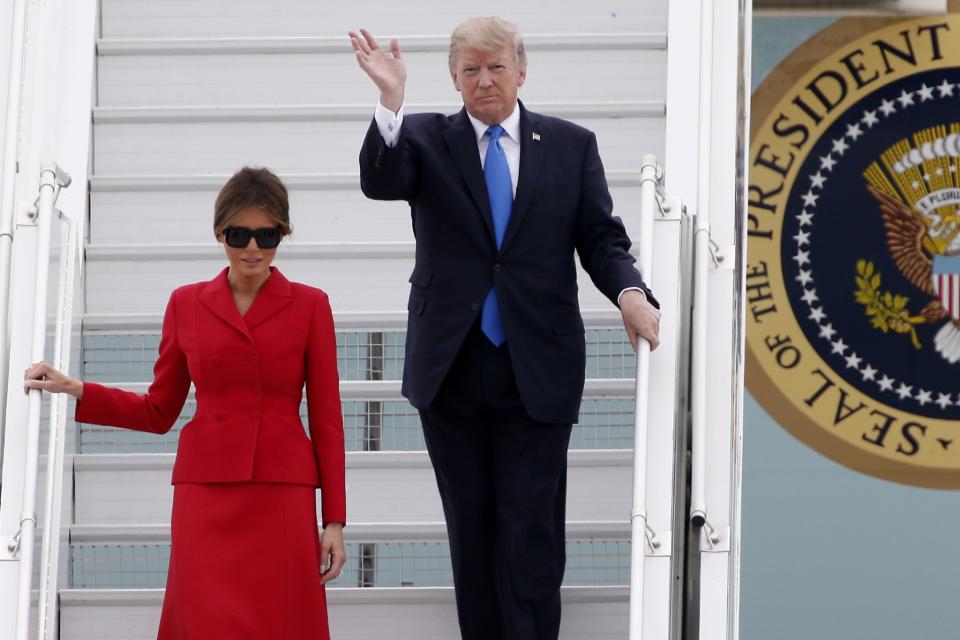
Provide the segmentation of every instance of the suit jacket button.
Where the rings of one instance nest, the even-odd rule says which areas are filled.
[[[250,412],[250,416],[255,419],[259,419],[261,414],[259,410],[253,410]]]
[[[477,311],[481,308],[480,307],[479,303],[475,302],[471,304],[471,308],[473,311]]]
[[[258,393],[261,391],[261,387],[259,383],[255,383],[251,384],[251,389],[254,393]]]
[[[217,386],[216,384],[216,389],[217,393],[224,393],[224,385],[222,384],[218,384]]]
[[[249,360],[251,365],[257,366],[258,362],[258,357],[256,356],[250,356]]]
[[[223,418],[223,415],[220,413],[215,413],[214,416],[214,420],[217,422],[222,422]]]
[[[496,272],[500,272],[502,269],[501,265],[498,263],[493,266],[493,270]]]
[[[220,363],[220,359],[217,357],[212,357],[210,361],[212,366],[216,368],[217,367],[219,367]]]

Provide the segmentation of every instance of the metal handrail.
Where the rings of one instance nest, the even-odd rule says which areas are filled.
[[[647,547],[655,544],[653,535],[647,521],[646,502],[646,486],[647,454],[649,377],[651,348],[647,339],[637,338],[635,429],[633,465],[633,501],[631,515],[631,552],[629,618],[629,640],[641,640],[643,631],[643,600],[644,566]],[[640,272],[647,283],[651,282],[653,259],[653,224],[655,212],[658,207],[658,192],[660,181],[660,172],[654,155],[645,155],[642,160],[641,175],[641,200],[638,255]]]
[[[707,0],[701,4],[699,103],[698,178],[697,211],[694,235],[694,287],[691,338],[691,490],[690,521],[696,527],[709,526],[707,518],[706,467],[706,410],[708,291],[707,282],[710,242],[711,139],[713,56],[713,0]],[[712,534],[708,539],[708,545],[713,541]]]
[[[2,462],[3,439],[3,427],[5,420],[9,348],[8,342],[10,295],[10,277],[12,266],[12,249],[15,220],[15,207],[14,188],[16,180],[19,141],[21,98],[23,86],[23,73],[25,49],[24,45],[27,21],[26,0],[14,0],[8,80],[7,106],[4,124],[3,153],[0,163],[0,462]]]
[[[58,587],[60,551],[61,520],[67,411],[67,398],[65,394],[53,396],[48,425],[47,478],[45,501],[45,522],[41,550],[38,620],[38,638],[45,640],[56,640],[58,627]],[[70,367],[70,335],[67,329],[73,314],[74,284],[78,256],[75,250],[77,227],[67,216],[59,215],[62,224],[59,280],[54,339],[53,366],[60,371],[68,371]]]
[[[40,423],[42,406],[42,392],[38,389],[31,389],[28,396],[26,453],[23,502],[17,539],[20,556],[17,608],[16,640],[28,640],[35,533],[37,522],[36,506],[37,500],[37,479],[39,468]],[[30,358],[33,363],[44,359],[46,336],[47,308],[47,288],[49,277],[50,239],[56,199],[61,188],[69,185],[71,178],[53,162],[43,162],[40,173],[40,185],[36,211],[37,237],[35,279],[35,294]]]

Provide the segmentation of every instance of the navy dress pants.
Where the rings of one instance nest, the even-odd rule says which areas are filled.
[[[538,422],[528,416],[520,399],[509,356],[509,342],[497,348],[479,331],[479,323],[471,329],[432,406],[420,413],[429,455],[433,463],[447,523],[460,628],[464,640],[557,640],[561,610],[560,590],[565,564],[565,513],[567,454],[571,425]]]

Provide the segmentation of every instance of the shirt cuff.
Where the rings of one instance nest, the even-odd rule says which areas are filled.
[[[402,104],[397,114],[385,107],[378,101],[377,107],[375,113],[375,120],[377,124],[379,132],[385,143],[389,147],[393,147],[397,144],[400,134],[400,128],[402,124],[404,108]]]
[[[646,294],[641,288],[637,287],[628,287],[624,289],[618,294],[617,301],[619,307],[621,297],[623,296],[625,292],[630,291],[639,291],[644,297],[646,300]]]

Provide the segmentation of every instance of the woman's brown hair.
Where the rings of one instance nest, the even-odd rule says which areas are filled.
[[[243,167],[232,176],[221,189],[216,199],[214,217],[214,232],[217,237],[228,226],[230,221],[238,212],[251,206],[259,208],[278,223],[284,235],[292,234],[289,216],[289,202],[287,189],[278,176],[268,169],[256,167]]]

